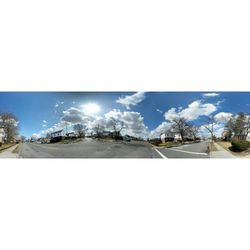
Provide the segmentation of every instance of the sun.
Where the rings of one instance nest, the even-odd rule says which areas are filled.
[[[95,114],[100,112],[100,106],[98,104],[94,103],[90,103],[82,105],[83,110],[85,114],[90,114],[88,115],[92,114]]]

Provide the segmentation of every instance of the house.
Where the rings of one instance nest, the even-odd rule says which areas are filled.
[[[183,139],[185,141],[193,141],[200,140],[200,137],[195,137],[191,134],[186,134]],[[177,134],[174,135],[174,141],[178,142],[182,141],[182,139],[181,135],[177,133]]]
[[[231,140],[243,140],[250,141],[250,132],[248,130],[250,129],[244,129],[241,133],[237,134],[236,134],[233,132],[228,131],[226,130],[225,129],[222,135],[223,138],[225,138],[227,134],[228,133],[230,132],[230,137],[228,138]]]
[[[126,134],[126,135],[123,136],[123,140],[126,141],[136,140],[137,138],[134,137]]]
[[[182,139],[180,134],[175,134],[174,137],[174,141],[181,141]]]
[[[3,143],[5,140],[5,133],[3,128],[0,128],[0,143]]]
[[[55,138],[65,136],[65,134],[63,130],[59,130],[51,133],[51,138]]]
[[[106,138],[113,137],[113,132],[107,131],[101,131],[99,134],[95,133],[94,135],[93,132],[91,136],[93,137]]]
[[[78,137],[78,135],[74,132],[70,132],[65,134],[68,139],[74,139]]]
[[[108,131],[103,131],[101,134],[101,136],[106,137],[110,136],[111,134],[112,136],[112,132]]]
[[[59,131],[52,132],[50,135],[50,142],[58,142],[65,138],[65,134],[63,130],[57,130]]]
[[[246,137],[246,140],[249,141],[250,141],[250,133],[248,133]]]
[[[162,133],[160,136],[162,143],[165,143],[167,141],[174,141],[175,139],[175,134],[171,132],[167,132],[169,133]]]

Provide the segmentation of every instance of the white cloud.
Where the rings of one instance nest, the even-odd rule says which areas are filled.
[[[166,112],[165,113],[164,115],[166,120],[167,120],[171,121],[179,116],[178,112],[176,112],[176,108],[172,108],[170,109]]]
[[[43,120],[43,123],[47,123],[47,121],[45,120]]]
[[[121,104],[125,106],[128,109],[130,109],[131,104],[132,105],[134,106],[141,102],[145,99],[145,92],[138,92],[134,94],[129,96],[119,97],[117,101],[116,99],[116,102]]]
[[[216,97],[220,95],[219,93],[206,93],[201,96],[205,97]]]
[[[64,104],[64,102],[62,101],[57,101],[55,105],[55,108],[58,108],[59,106]]]
[[[80,123],[84,125],[88,133],[92,132],[94,128],[97,124],[104,126],[104,130],[113,131],[113,126],[112,119],[118,120],[124,123],[124,128],[121,132],[122,135],[128,134],[129,135],[138,137],[147,138],[148,134],[148,128],[144,123],[144,119],[139,112],[125,111],[125,112],[115,109],[112,110],[102,116],[98,116],[90,115],[85,114],[84,111],[74,107],[72,107],[67,110],[63,111],[63,115],[59,123],[54,125],[53,127],[45,131],[44,130],[44,134],[53,131],[61,129],[65,129],[67,123],[69,128],[75,124]]]
[[[165,122],[163,122],[156,128],[150,132],[150,138],[159,138],[160,136],[160,134],[167,132],[171,127],[171,123],[169,122],[163,121]]]
[[[61,121],[70,122],[68,123],[74,124],[81,123],[83,124],[91,122],[95,120],[95,116],[87,115],[84,112],[84,111],[74,107],[72,107],[65,111],[63,111],[63,115],[61,119]]]
[[[106,122],[106,126],[108,126],[112,131],[112,118],[124,122],[124,124],[125,128],[121,131],[121,134],[125,135],[126,134],[133,136],[145,138],[147,138],[148,134],[148,128],[144,123],[144,119],[139,112],[133,112],[128,111],[122,112],[119,110],[115,109],[105,114]]]
[[[33,136],[31,138],[35,140],[39,138],[40,138],[40,134],[35,133],[31,135]]]
[[[45,124],[41,125],[44,127],[47,127],[47,125]]]
[[[82,121],[82,116],[84,115],[83,111],[82,111],[79,109],[72,107],[71,108],[67,109],[69,110],[63,111],[63,115],[61,119],[63,121],[69,122],[74,124],[75,123],[81,123]]]
[[[222,112],[218,113],[214,116],[215,121],[219,123],[226,123],[233,115],[232,113]]]
[[[217,110],[217,109],[216,105],[209,103],[203,103],[199,100],[197,100],[188,105],[188,107],[184,109],[181,109],[177,110],[176,108],[172,108],[167,111],[164,115],[166,120],[172,121],[174,119],[178,117],[187,119],[187,120],[191,121],[195,120],[201,116],[208,116]]]
[[[49,132],[49,134],[57,130],[53,128],[49,128],[45,130],[42,130],[40,134],[42,135],[40,136],[46,136]]]
[[[163,113],[163,111],[159,109],[156,109],[157,112],[162,113]]]

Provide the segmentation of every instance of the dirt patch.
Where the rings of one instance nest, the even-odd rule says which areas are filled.
[[[17,153],[15,154],[19,153],[21,146],[19,143],[13,150],[12,153]]]
[[[231,144],[231,142],[216,141],[216,143],[222,147],[226,150],[231,152],[229,148],[229,147],[233,146]]]
[[[218,151],[218,150],[214,144],[215,143],[211,143],[209,149],[210,153],[212,151]]]
[[[158,144],[159,147],[163,147],[167,148],[176,147],[182,145],[180,143],[172,142],[165,142],[167,143],[162,143]]]

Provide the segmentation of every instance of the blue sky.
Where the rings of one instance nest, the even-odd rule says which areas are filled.
[[[19,118],[20,134],[29,137],[33,134],[39,134],[47,129],[52,128],[63,119],[68,122],[72,122],[71,118],[76,115],[83,117],[82,121],[94,122],[95,117],[110,117],[112,109],[116,111],[115,115],[122,114],[129,123],[131,133],[145,129],[149,132],[155,131],[161,124],[171,122],[171,117],[177,115],[183,116],[195,124],[202,125],[209,114],[217,115],[219,119],[224,113],[228,117],[242,111],[250,114],[250,93],[246,92],[218,92],[214,93],[204,92],[0,92],[0,112],[11,112]],[[91,108],[93,105],[98,108],[85,114],[84,107]],[[141,127],[134,128],[132,122],[137,125],[142,122]],[[143,118],[143,123],[140,119]]]

